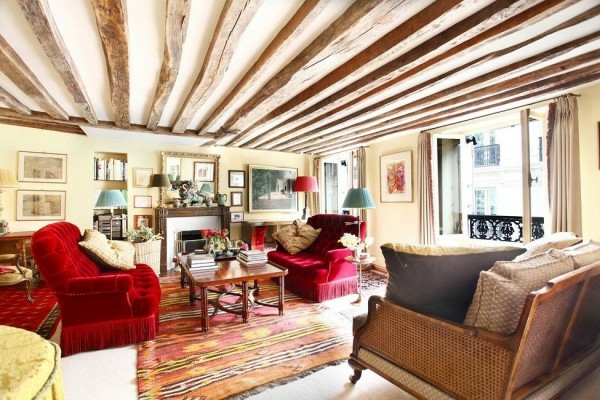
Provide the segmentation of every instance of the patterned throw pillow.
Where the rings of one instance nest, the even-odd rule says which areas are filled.
[[[78,243],[86,252],[92,260],[103,267],[125,270],[135,269],[134,259],[135,251],[135,247],[131,243],[123,241],[110,241],[101,233],[92,229],[86,229],[84,235],[83,241]]]
[[[303,223],[297,219],[293,224],[282,229],[273,234],[273,236],[285,249],[289,254],[296,254],[310,247],[318,237],[322,229],[314,229],[311,225]]]
[[[577,269],[600,261],[600,242],[589,240],[582,243],[559,250],[550,250],[553,252],[557,252],[565,254],[574,258],[575,264],[575,268]]]
[[[520,261],[536,255],[545,253],[551,249],[562,249],[579,243],[583,240],[578,237],[572,232],[558,232],[543,237],[537,240],[531,242],[525,245],[526,252],[516,258],[515,261]]]
[[[499,261],[488,271],[481,272],[473,300],[468,310],[464,324],[477,327],[504,334],[510,334],[515,331],[528,294],[545,286],[550,279],[574,270],[574,262],[572,258],[557,252],[550,252],[519,261]]]

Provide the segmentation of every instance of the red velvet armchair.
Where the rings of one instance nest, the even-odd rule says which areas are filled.
[[[323,229],[314,243],[306,250],[296,254],[290,254],[279,244],[276,250],[268,253],[268,260],[288,269],[288,274],[285,279],[285,287],[302,297],[319,302],[343,296],[357,292],[357,273],[355,265],[345,261],[345,257],[352,255],[352,251],[346,248],[338,241],[345,232],[358,235],[357,217],[348,215],[330,214],[318,214],[308,218],[307,223],[316,229]],[[360,237],[364,238],[366,230],[366,223],[362,222],[361,227],[361,233]]]
[[[79,352],[125,345],[153,339],[159,327],[158,310],[161,294],[159,281],[152,268],[144,264],[137,264],[134,270],[104,270],[91,260],[78,244],[83,239],[78,227],[68,222],[58,222],[46,226],[35,233],[32,238],[32,250],[35,262],[43,278],[57,297],[62,324],[60,343],[63,356]]]

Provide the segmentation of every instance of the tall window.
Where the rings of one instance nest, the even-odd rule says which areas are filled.
[[[347,157],[337,157],[332,159],[323,160],[322,168],[323,172],[323,184],[322,193],[324,201],[322,204],[323,212],[328,213],[341,213],[341,206],[345,197],[348,188],[349,174],[349,163]]]

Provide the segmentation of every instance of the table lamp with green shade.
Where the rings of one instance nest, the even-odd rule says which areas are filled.
[[[375,204],[367,188],[352,188],[349,189],[343,202],[342,207],[347,209],[351,208],[360,209],[371,209],[375,208]],[[360,236],[360,226],[362,222],[360,219],[360,213],[356,222],[346,222],[347,225],[358,224],[358,230],[360,240],[364,239]]]
[[[109,239],[112,240],[113,233],[112,224],[113,219],[115,219],[114,214],[114,207],[127,207],[127,203],[121,191],[119,190],[102,190],[100,194],[96,203],[95,208],[110,208],[110,235]]]
[[[2,193],[4,192],[3,188],[13,188],[18,187],[18,182],[12,173],[8,170],[4,169],[0,169],[0,235],[6,234],[10,231],[8,225],[8,221],[3,219],[3,211],[4,209],[2,205]]]

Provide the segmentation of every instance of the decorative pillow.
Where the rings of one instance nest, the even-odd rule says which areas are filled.
[[[511,260],[516,256],[524,252],[524,248],[515,246],[465,247],[458,247],[423,245],[409,245],[388,243],[381,246],[389,276],[386,297],[410,309],[456,322],[463,322],[475,291],[480,271],[490,269],[497,260]]]
[[[135,269],[134,261],[135,249],[131,243],[123,241],[110,241],[101,233],[92,229],[86,229],[84,234],[83,241],[78,243],[84,249],[91,259],[102,267],[113,268],[124,270]]]
[[[515,259],[515,261],[519,261],[540,254],[544,253],[551,249],[562,249],[579,243],[583,240],[578,237],[572,232],[558,232],[543,237],[537,240],[531,242],[525,245],[526,252]]]
[[[482,271],[473,300],[468,310],[464,324],[483,328],[492,331],[505,334],[512,334],[517,327],[527,296],[530,292],[543,288],[549,280],[555,277],[574,270],[574,259],[558,252],[549,252],[518,261],[498,261],[490,271]]]
[[[579,244],[565,248],[561,250],[551,250],[551,252],[560,252],[567,255],[573,257],[575,264],[575,269],[577,269],[600,261],[600,242],[588,240]]]
[[[292,225],[282,229],[273,235],[289,254],[296,254],[308,248],[318,237],[322,229],[314,229],[311,225],[303,223],[297,219]],[[276,234],[283,231],[280,235],[276,235]]]

